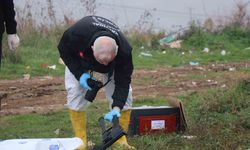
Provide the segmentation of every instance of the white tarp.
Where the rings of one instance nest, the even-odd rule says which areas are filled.
[[[83,144],[82,140],[80,138],[76,138],[53,138],[35,139],[13,139],[0,141],[0,150],[73,150],[82,144]]]

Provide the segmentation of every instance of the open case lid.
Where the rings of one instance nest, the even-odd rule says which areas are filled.
[[[184,108],[182,102],[176,98],[172,97],[168,97],[167,102],[168,100],[169,106],[176,107],[178,107],[180,111],[180,130],[184,132],[187,128],[187,124],[185,115],[184,110]]]

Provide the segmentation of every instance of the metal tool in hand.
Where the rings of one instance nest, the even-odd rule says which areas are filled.
[[[105,150],[109,147],[119,139],[123,136],[128,134],[122,129],[122,128],[119,124],[119,118],[115,115],[112,120],[113,126],[107,129],[106,130],[105,121],[103,117],[99,118],[99,124],[102,130],[102,143],[98,145],[97,145],[91,150]]]

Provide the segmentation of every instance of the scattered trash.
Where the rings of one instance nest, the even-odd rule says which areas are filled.
[[[188,63],[192,66],[198,66],[199,64],[200,63],[195,61],[191,61]]]
[[[204,48],[203,51],[204,52],[208,53],[209,52],[209,48]]]
[[[196,138],[196,136],[192,136],[184,135],[181,137],[187,139],[192,139]]]
[[[56,70],[54,69],[56,69],[56,65],[51,65],[47,67],[50,69]]]
[[[53,132],[58,136],[60,133],[60,129],[57,129]]]
[[[92,147],[96,145],[94,142],[90,141],[88,141],[88,147]]]
[[[139,57],[145,56],[148,57],[152,57],[152,54],[143,52],[142,51],[139,55]]]
[[[140,49],[144,50],[145,49],[144,46],[141,46]]]
[[[199,66],[195,67],[192,69],[197,70],[206,71],[206,69],[202,67],[197,67]]]
[[[212,85],[218,85],[218,83],[219,82],[216,81],[212,82],[211,86]]]
[[[173,35],[169,35],[159,40],[160,45],[162,46],[166,44],[168,44],[176,40],[178,36],[178,34],[171,34]]]
[[[17,87],[13,86],[9,87],[10,90],[14,90],[19,89]]]
[[[162,54],[166,54],[166,51],[162,51]]]
[[[246,48],[244,49],[246,50],[250,50],[250,47]]]
[[[185,55],[185,52],[180,53],[183,55]]]
[[[225,88],[227,86],[224,84],[220,86],[222,87],[220,88]]]
[[[179,40],[169,43],[169,47],[172,48],[178,48],[176,49],[181,48],[181,44],[182,40]]]
[[[41,66],[40,64],[41,68],[48,68],[48,64],[41,64]]]
[[[226,55],[226,51],[224,50],[222,50],[221,53],[222,56]]]
[[[23,74],[23,78],[26,80],[29,80],[30,78],[30,74]]]
[[[64,61],[60,58],[59,57],[58,62],[59,64],[64,65],[65,65]]]
[[[235,67],[231,67],[230,69],[229,67],[229,71],[235,71],[237,69]]]
[[[163,38],[159,40],[160,45],[163,46],[167,46],[171,48],[179,48],[181,47],[180,42],[181,44],[181,40],[180,39],[184,37],[186,34],[188,30],[188,28],[183,28],[173,33],[168,34],[168,35]]]
[[[26,69],[30,69],[30,66],[26,66]]]

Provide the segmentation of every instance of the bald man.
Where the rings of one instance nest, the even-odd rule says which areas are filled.
[[[67,93],[67,103],[73,128],[76,136],[82,139],[84,144],[77,149],[87,149],[86,119],[87,121],[86,111],[91,102],[86,99],[85,95],[88,90],[92,90],[91,86],[86,82],[90,79],[97,80],[92,76],[92,72],[98,72],[103,74],[103,84],[107,83],[105,87],[106,97],[110,104],[110,111],[105,114],[104,118],[111,122],[115,115],[119,117],[119,121],[124,130],[127,131],[131,113],[132,101],[131,77],[133,70],[132,56],[131,54],[132,48],[118,27],[111,21],[102,17],[96,16],[87,16],[78,21],[78,22],[64,32],[63,36],[60,41],[58,47],[60,55],[66,66],[65,73],[65,86]],[[125,136],[123,136],[113,145],[126,149],[136,149],[129,145]]]

